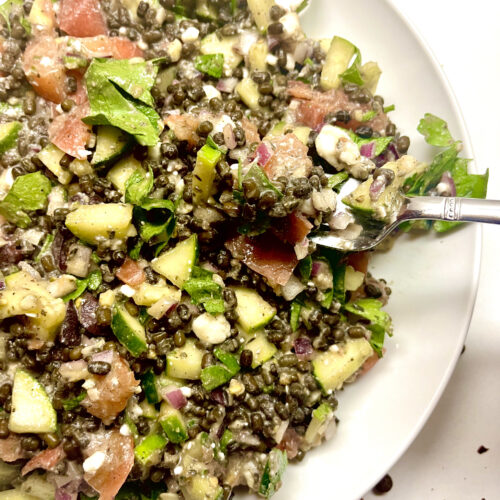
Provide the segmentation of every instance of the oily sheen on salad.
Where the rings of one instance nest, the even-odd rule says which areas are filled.
[[[411,143],[390,118],[396,106],[376,93],[382,72],[377,62],[365,62],[358,47],[341,36],[318,40],[305,36],[298,17],[308,2],[289,0],[0,0],[0,500],[228,500],[241,487],[269,499],[304,455],[335,435],[338,392],[365,374],[384,354],[384,340],[392,334],[391,318],[383,309],[392,292],[385,281],[369,274],[369,253],[345,253],[318,247],[308,240],[321,227],[348,232],[355,213],[382,223],[394,218],[400,194],[485,197],[488,176],[471,174],[444,120],[427,113],[417,128],[438,151],[429,165],[407,155]],[[455,226],[449,222],[417,222],[400,229],[445,232]],[[350,177],[361,181],[358,189],[340,201],[339,190]]]

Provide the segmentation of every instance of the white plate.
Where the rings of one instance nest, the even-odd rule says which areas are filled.
[[[273,500],[359,500],[389,469],[410,445],[432,412],[448,381],[462,348],[469,325],[477,289],[480,254],[480,225],[470,225],[444,237],[428,234],[417,237],[403,236],[390,252],[376,255],[372,262],[372,272],[377,277],[385,277],[393,290],[388,309],[394,320],[394,338],[387,340],[387,355],[365,376],[340,394],[337,416],[341,419],[337,434],[331,441],[309,453],[301,464],[288,467],[282,487]],[[468,136],[452,92],[438,64],[424,42],[393,5],[383,0],[311,0],[312,4],[301,18],[306,34],[317,39],[339,35],[356,43],[361,50],[364,61],[377,60],[383,71],[379,91],[388,104],[396,103],[396,111],[391,114],[393,120],[412,140],[411,153],[423,160],[429,160],[436,151],[426,144],[416,131],[418,122],[425,112],[431,112],[446,119],[454,136],[464,142],[464,157],[473,157]]]

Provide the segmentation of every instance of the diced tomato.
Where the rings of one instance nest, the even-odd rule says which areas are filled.
[[[65,97],[65,91],[64,86],[66,74],[61,55],[60,47],[52,37],[44,36],[30,42],[27,46],[23,55],[23,69],[27,79],[34,89],[36,93],[46,99],[55,103],[59,103],[63,101]]]
[[[335,113],[342,110],[352,113],[357,109],[364,113],[372,110],[370,104],[362,104],[351,101],[345,92],[339,89],[334,89],[324,92],[315,90],[305,83],[297,81],[289,81],[287,90],[290,95],[298,100],[297,106],[294,110],[295,118],[297,122],[308,126],[317,131],[319,131],[325,122],[326,116],[331,113]],[[389,121],[385,113],[379,112],[373,119],[362,123],[353,119],[346,123],[336,121],[335,125],[354,130],[361,125],[368,125],[375,131],[380,132],[384,131]]]
[[[278,227],[274,229],[274,233],[282,240],[288,243],[295,244],[301,242],[309,233],[313,226],[305,216],[297,212],[293,212],[286,217],[280,220],[280,223]]]
[[[303,177],[308,175],[312,167],[312,161],[308,156],[308,148],[298,139],[296,135],[292,133],[291,133],[271,139],[271,142],[274,152],[271,157],[266,163],[263,168],[270,179],[274,179],[281,176],[291,177],[289,176]]]
[[[93,58],[98,57],[111,57],[117,59],[126,59],[143,56],[143,52],[137,44],[127,39],[118,37],[97,36],[95,37],[82,38],[78,40],[83,50],[88,56]]]
[[[25,464],[21,471],[23,476],[36,469],[41,468],[45,470],[52,470],[66,455],[63,449],[62,442],[60,445],[52,449],[48,448],[44,450],[36,455]]]
[[[106,424],[110,424],[119,413],[124,410],[130,397],[135,393],[134,388],[140,384],[135,380],[134,375],[127,362],[114,351],[110,371],[105,376],[93,375],[92,378],[96,386],[88,389],[87,396],[81,403],[87,410],[91,414],[99,418]]]
[[[59,6],[58,20],[59,28],[70,36],[83,37],[90,37],[107,34],[107,28],[104,16],[101,10],[99,0],[61,0]]]
[[[348,254],[347,261],[348,265],[352,266],[355,270],[361,272],[365,274],[367,273],[370,254],[369,252],[359,252],[355,253]]]
[[[365,374],[372,369],[379,360],[380,359],[377,353],[375,353],[372,355],[365,361],[360,370],[360,374],[363,375]]]
[[[300,435],[298,435],[294,428],[289,426],[285,432],[281,441],[276,447],[287,452],[287,458],[290,460],[297,456],[302,439]]]
[[[128,285],[134,287],[138,286],[144,282],[146,278],[145,274],[143,270],[137,262],[127,257],[116,273],[116,276],[122,281]]]
[[[246,144],[259,143],[261,139],[257,128],[255,124],[246,118],[244,116],[241,120],[241,126],[245,133]]]
[[[254,238],[239,236],[227,241],[226,245],[235,258],[242,260],[249,268],[267,278],[271,284],[285,285],[290,278],[298,262],[293,247],[288,244],[281,241],[273,235],[265,234]]]
[[[11,462],[28,457],[27,453],[21,446],[21,438],[19,435],[11,434],[5,439],[0,439],[0,459],[6,462]]]
[[[83,122],[81,119],[89,114],[89,108],[87,103],[75,107],[68,113],[62,114],[56,117],[48,128],[50,141],[60,149],[69,155],[81,159],[86,159],[89,152],[85,149],[90,138],[91,131],[91,127]]]
[[[94,472],[85,472],[84,477],[85,481],[99,493],[99,500],[113,500],[123,484],[126,480],[134,464],[134,441],[132,436],[123,436],[119,431],[115,430],[106,432],[103,436],[95,436],[85,451],[85,456],[88,457],[97,452],[102,452],[105,456],[103,464]]]
[[[187,114],[182,114],[180,115],[168,115],[164,120],[167,125],[173,132],[179,141],[187,141],[190,146],[194,146],[199,142],[199,137],[196,132],[196,130],[199,124],[199,119],[193,115]]]

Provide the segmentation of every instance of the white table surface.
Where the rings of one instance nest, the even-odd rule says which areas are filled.
[[[482,265],[478,296],[464,352],[444,394],[423,430],[405,454],[389,472],[394,482],[393,489],[381,498],[368,492],[363,499],[406,500],[500,500],[500,298],[498,279],[500,275],[500,227],[484,225]],[[500,170],[498,149],[500,145],[500,31],[498,25],[500,18],[500,3],[493,0],[476,0],[472,2],[458,0],[392,0],[394,4],[410,19],[432,48],[450,81],[460,104],[472,140],[477,168],[481,171],[490,168],[489,198],[500,199]],[[478,454],[477,449],[482,445],[490,449],[486,453]]]

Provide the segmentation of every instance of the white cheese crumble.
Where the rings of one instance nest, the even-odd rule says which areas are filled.
[[[174,473],[174,475],[178,475],[182,474],[183,470],[183,467],[179,465],[180,466],[176,466],[173,471]]]
[[[120,287],[120,292],[124,295],[128,297],[133,297],[134,294],[135,296],[136,290],[128,285],[125,284]]]
[[[282,16],[279,20],[283,27],[283,32],[286,37],[291,37],[298,33],[302,32],[300,25],[299,17],[296,13],[290,12]]]
[[[181,38],[183,42],[192,42],[198,39],[200,33],[198,29],[192,26],[190,26],[182,33]]]
[[[192,390],[190,387],[184,386],[180,388],[181,393],[185,396],[183,397],[189,398],[192,394]]]
[[[127,424],[123,424],[120,428],[119,433],[124,436],[129,436],[131,435],[131,431],[128,425]]]
[[[218,344],[224,342],[231,334],[231,327],[229,323],[226,319],[223,314],[221,314],[214,316],[208,313],[203,313],[194,320],[192,324],[192,329],[196,336],[202,341],[211,344]]]
[[[96,472],[104,463],[106,457],[105,453],[101,451],[98,451],[88,457],[83,463],[83,468],[85,472],[90,473]]]
[[[231,379],[229,387],[229,393],[233,395],[241,395],[245,392],[245,388],[243,384],[239,381],[236,379]]]
[[[213,98],[221,98],[221,93],[212,85],[204,85],[203,88],[204,91],[206,96],[209,100]]]
[[[166,51],[172,62],[173,63],[180,61],[182,49],[182,44],[180,40],[176,39],[175,39],[167,45]]]

